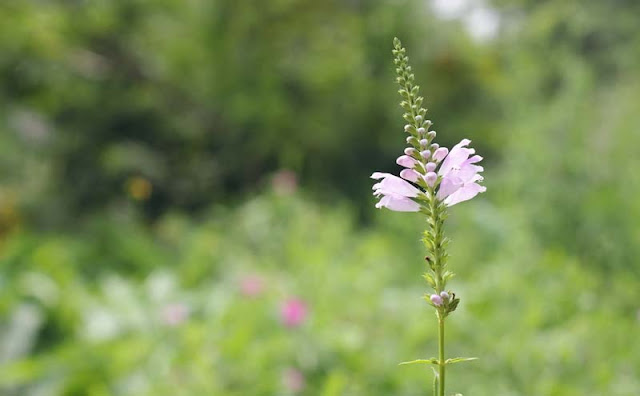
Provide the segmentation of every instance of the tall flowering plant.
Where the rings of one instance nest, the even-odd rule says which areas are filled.
[[[448,208],[461,202],[469,200],[487,189],[479,183],[484,179],[480,174],[484,168],[476,164],[483,159],[468,145],[472,142],[465,138],[450,150],[435,143],[436,132],[430,129],[432,125],[430,120],[425,119],[426,109],[422,107],[423,97],[419,96],[419,86],[414,84],[414,75],[408,63],[408,59],[399,39],[395,38],[393,52],[400,94],[403,99],[400,105],[405,111],[403,117],[407,123],[404,127],[407,136],[406,141],[408,146],[395,162],[405,169],[399,173],[399,177],[388,173],[374,172],[370,178],[377,180],[373,187],[374,194],[378,199],[377,208],[384,207],[393,211],[422,213],[426,218],[427,227],[422,240],[428,252],[426,257],[427,269],[423,276],[434,292],[425,295],[425,300],[434,308],[438,322],[438,338],[439,352],[437,358],[413,360],[402,364],[425,363],[434,365],[434,395],[445,396],[445,377],[447,365],[464,361],[472,360],[476,358],[453,358],[445,359],[445,319],[456,310],[460,300],[453,291],[447,289],[447,282],[455,275],[447,267],[448,254],[445,250],[450,240],[444,236],[443,227]]]

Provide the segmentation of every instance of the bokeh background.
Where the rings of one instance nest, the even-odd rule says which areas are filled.
[[[275,0],[253,1],[221,0],[26,0],[0,2],[0,394],[5,395],[238,395],[430,395],[431,369],[425,366],[397,366],[399,362],[435,355],[436,318],[421,298],[424,292],[420,216],[374,210],[369,176],[374,170],[398,173],[394,160],[405,145],[390,49],[394,35],[404,41],[441,144],[449,147],[467,136],[484,159],[487,193],[455,207],[448,222],[455,289],[463,303],[448,322],[449,356],[480,356],[479,361],[452,366],[447,389],[469,396],[550,395],[640,395],[640,85],[640,1],[521,0],[354,0],[344,1]]]

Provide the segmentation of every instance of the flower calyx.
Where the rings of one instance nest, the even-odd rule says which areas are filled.
[[[460,300],[453,292],[449,291],[444,291],[434,294],[428,294],[424,297],[427,302],[435,308],[436,308],[439,314],[445,317],[456,310],[459,304]]]

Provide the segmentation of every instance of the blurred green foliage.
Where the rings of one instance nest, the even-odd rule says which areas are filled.
[[[0,391],[2,395],[268,395],[294,393],[284,385],[289,370],[298,370],[306,383],[301,395],[421,395],[428,392],[431,372],[423,367],[396,367],[399,361],[432,357],[435,329],[422,300],[420,222],[410,216],[373,211],[369,175],[374,170],[397,172],[393,161],[405,145],[390,53],[392,36],[402,37],[442,145],[450,146],[466,136],[485,158],[487,194],[456,207],[448,225],[454,239],[451,265],[459,275],[452,286],[462,298],[461,309],[451,318],[450,354],[479,356],[481,360],[452,368],[450,390],[468,395],[637,395],[640,390],[640,351],[634,338],[640,323],[638,284],[640,273],[640,154],[640,111],[640,4],[636,1],[508,1],[466,2],[468,11],[441,16],[421,0],[325,1],[283,0],[248,2],[228,0],[30,1],[0,3]],[[295,296],[307,302],[311,314],[300,328],[285,328],[278,315],[282,303]],[[480,9],[500,17],[498,35],[482,40],[469,33],[469,21]],[[263,280],[263,293],[253,298],[242,293],[242,280],[253,275]]]
[[[193,210],[252,191],[272,172],[284,167],[298,172],[305,186],[332,196],[346,194],[362,202],[362,191],[367,189],[366,172],[383,164],[402,146],[394,131],[400,131],[389,43],[394,35],[403,35],[415,49],[415,64],[428,82],[429,102],[446,128],[466,130],[479,125],[488,125],[494,111],[489,87],[478,68],[494,63],[486,57],[477,59],[467,37],[450,28],[452,41],[444,35],[445,24],[430,16],[426,8],[417,13],[410,3],[391,4],[385,1],[349,2],[272,1],[249,3],[232,0],[174,1],[129,1],[9,2],[1,5],[0,80],[5,82],[0,97],[6,122],[3,128],[10,135],[6,169],[20,168],[23,174],[10,175],[19,180],[35,175],[34,198],[19,181],[16,188],[33,217],[61,224],[85,213],[104,208],[126,198],[125,184],[130,177],[142,176],[153,183],[153,193],[143,206],[152,218],[172,206]],[[31,167],[19,166],[29,158]]]
[[[351,208],[309,204],[300,197],[269,194],[253,199],[233,211],[217,210],[196,224],[183,216],[167,215],[148,233],[129,221],[94,224],[88,237],[50,233],[42,235],[15,234],[5,245],[2,266],[2,313],[7,319],[0,336],[4,364],[0,373],[0,387],[5,395],[261,395],[290,394],[282,378],[289,369],[299,370],[305,380],[302,395],[419,395],[429,392],[431,373],[426,366],[397,366],[400,361],[431,357],[436,348],[436,331],[428,305],[420,298],[426,287],[418,275],[422,268],[419,219],[414,216],[382,216],[374,228],[358,231]],[[461,206],[453,217],[453,266],[460,275],[451,286],[463,297],[463,304],[449,322],[449,356],[478,355],[481,360],[451,368],[451,390],[471,395],[573,395],[598,394],[633,395],[639,388],[640,350],[636,341],[638,315],[625,304],[636,294],[635,281],[621,271],[602,278],[565,251],[540,246],[520,218],[487,203]],[[309,307],[309,315],[299,327],[284,327],[278,310],[291,297],[302,299]],[[252,294],[243,291],[243,280],[258,276],[262,288]],[[171,319],[176,305],[183,308],[187,316]]]

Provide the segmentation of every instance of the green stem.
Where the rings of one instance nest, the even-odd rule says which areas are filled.
[[[438,336],[439,336],[439,396],[445,396],[445,368],[446,370],[445,361],[445,330],[444,328],[445,318],[438,314],[439,330]]]

